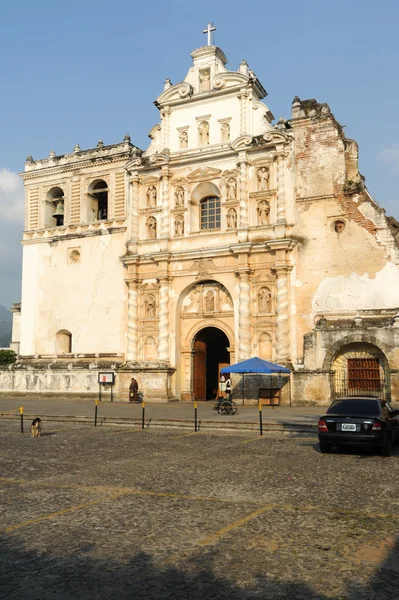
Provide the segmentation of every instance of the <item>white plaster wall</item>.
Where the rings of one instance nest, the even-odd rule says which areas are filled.
[[[312,304],[313,314],[322,311],[342,311],[389,308],[399,307],[399,267],[389,262],[371,278],[367,272],[362,275],[353,272],[348,276],[328,277],[321,281],[314,296]]]
[[[125,239],[123,234],[104,235],[58,242],[52,245],[45,243],[24,246],[24,259],[22,297],[21,355],[40,354],[53,354],[55,350],[55,335],[61,328],[72,332],[72,353],[119,353],[125,351],[125,328],[126,286],[124,282],[124,270],[119,257],[125,253]],[[81,263],[71,264],[67,261],[70,248],[78,248],[81,255]]]
[[[230,125],[230,139],[233,140],[240,135],[240,102],[236,96],[228,98],[222,96],[218,99],[214,99],[210,98],[205,101],[192,102],[180,107],[175,107],[170,116],[170,151],[175,152],[180,151],[180,146],[177,128],[182,127],[189,126],[188,133],[188,148],[195,148],[199,146],[199,142],[198,127],[200,123],[196,118],[207,115],[211,115],[208,120],[210,127],[209,145],[221,143],[221,126],[218,119],[231,118]]]

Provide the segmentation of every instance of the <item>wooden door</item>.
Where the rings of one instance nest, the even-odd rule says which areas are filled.
[[[206,343],[201,341],[196,341],[194,345],[195,352],[194,357],[194,392],[195,400],[206,400]]]

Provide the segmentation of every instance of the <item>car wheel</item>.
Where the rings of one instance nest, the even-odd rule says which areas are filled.
[[[380,455],[384,457],[390,457],[392,454],[392,449],[393,451],[392,444],[392,439],[391,435],[387,435],[382,446],[380,450]]]
[[[326,442],[321,442],[320,440],[319,444],[321,453],[330,453],[331,451],[331,446],[330,444]]]

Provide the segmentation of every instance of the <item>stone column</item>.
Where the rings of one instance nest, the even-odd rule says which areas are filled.
[[[170,278],[166,276],[158,279],[160,285],[159,296],[159,332],[158,355],[160,361],[165,362],[170,362],[169,351],[170,328],[169,319],[169,292]]]
[[[131,238],[135,240],[139,239],[139,177],[137,173],[130,178],[132,188],[131,193],[131,212],[130,216]]]
[[[137,361],[138,357],[138,291],[137,289],[138,283],[137,279],[131,279],[126,281],[128,288],[128,311],[127,334],[127,348],[126,359],[128,362]]]
[[[237,272],[237,276],[239,277],[239,329],[238,336],[239,340],[238,353],[238,360],[240,361],[250,358],[252,353],[252,344],[251,325],[250,314],[251,296],[250,294],[251,288],[249,280],[250,270],[248,269],[244,269]]]
[[[165,107],[162,111],[161,116],[162,120],[163,140],[163,145],[162,150],[170,148],[169,147],[169,138],[170,122],[170,118],[171,110],[169,107]]]
[[[247,180],[248,176],[247,161],[246,153],[242,153],[239,158],[238,167],[239,165],[239,227],[246,229],[248,226],[248,189]]]
[[[277,223],[285,223],[286,219],[285,210],[285,155],[281,153],[277,155],[276,183],[277,185]]]
[[[276,280],[276,350],[277,360],[283,362],[288,362],[290,358],[289,321],[288,281],[288,277],[290,269],[290,266],[283,266],[275,268]]]
[[[161,226],[160,237],[165,238],[170,237],[169,211],[169,192],[170,171],[167,166],[163,166],[162,168],[161,191],[162,204],[161,221]]]
[[[240,101],[240,135],[245,135],[247,132],[247,100],[248,94],[244,91],[240,93],[238,97]]]

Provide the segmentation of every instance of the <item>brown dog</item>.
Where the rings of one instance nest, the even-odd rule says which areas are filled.
[[[31,427],[31,431],[32,437],[40,437],[41,435],[42,424],[41,419],[37,417],[32,422]]]

